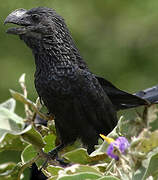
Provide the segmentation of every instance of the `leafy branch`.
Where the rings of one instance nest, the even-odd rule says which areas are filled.
[[[130,145],[125,153],[123,153],[115,146],[114,151],[119,158],[119,160],[112,159],[108,156],[107,149],[110,146],[105,142],[101,141],[92,154],[88,155],[87,152],[78,141],[72,146],[67,147],[60,155],[64,160],[69,163],[69,166],[64,168],[55,160],[49,160],[48,166],[41,171],[51,180],[83,179],[110,180],[134,180],[139,179],[144,180],[149,179],[158,179],[158,130],[157,114],[158,110],[156,106],[152,106],[150,107],[145,107],[145,111],[143,108],[137,109],[137,115],[133,117],[128,116],[128,112],[121,116],[117,126],[108,136],[116,139],[116,137],[124,136],[128,138]],[[19,82],[23,91],[23,95],[10,89],[11,94],[13,97],[0,105],[0,154],[7,150],[15,151],[21,153],[21,162],[17,163],[12,163],[6,159],[6,163],[0,165],[0,180],[4,179],[13,180],[22,179],[22,176],[25,169],[29,167],[35,162],[38,165],[39,169],[47,157],[47,152],[53,149],[56,145],[56,136],[54,122],[52,121],[52,117],[49,117],[40,112],[41,106],[39,100],[35,103],[27,98],[28,93],[25,83],[25,75],[22,75]],[[24,105],[24,110],[26,114],[26,118],[28,121],[27,128],[25,120],[14,112],[16,104],[16,100],[22,102]],[[36,117],[36,113],[42,118],[49,121],[47,127],[40,125],[40,128],[33,122]],[[130,113],[136,114],[132,109]]]

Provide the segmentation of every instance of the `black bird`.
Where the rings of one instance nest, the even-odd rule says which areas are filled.
[[[94,145],[98,144],[99,133],[108,134],[117,125],[117,119],[116,112],[121,109],[136,107],[142,105],[149,105],[152,98],[152,103],[158,103],[158,90],[153,87],[152,92],[148,93],[149,90],[140,92],[135,95],[130,94],[120,90],[113,85],[108,81],[90,72],[85,62],[81,56],[73,41],[69,31],[62,17],[60,16],[52,9],[44,7],[39,7],[28,10],[22,9],[15,10],[6,18],[5,23],[12,23],[20,26],[7,29],[7,33],[18,35],[32,50],[35,60],[36,67],[35,78],[35,86],[38,94],[51,114],[55,115],[55,124],[57,132],[61,142],[62,143],[49,153],[54,157],[58,154],[56,153],[67,145],[72,143],[79,138],[87,148],[88,153],[94,152]]]

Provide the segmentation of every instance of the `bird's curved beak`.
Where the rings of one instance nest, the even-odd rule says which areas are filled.
[[[23,9],[18,9],[12,12],[12,13],[8,15],[4,22],[4,24],[10,23],[22,26],[23,27],[17,27],[9,28],[6,32],[10,34],[17,34],[15,35],[25,34],[26,32],[26,27],[30,25],[30,22],[28,18],[28,15],[26,14],[27,10]]]

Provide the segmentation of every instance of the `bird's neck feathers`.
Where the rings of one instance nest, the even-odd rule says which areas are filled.
[[[67,61],[77,62],[77,49],[70,44],[66,39],[64,41],[63,39],[59,37],[54,35],[50,36],[51,35],[46,36],[46,34],[40,41],[36,43],[36,45],[32,50],[35,57],[36,65],[39,66],[42,64],[44,65],[44,64],[49,66],[51,65],[55,66],[56,65],[64,62]],[[68,43],[65,43],[66,42]]]
[[[53,65],[62,63],[66,61],[69,61],[77,65],[81,68],[87,68],[87,66],[85,62],[80,55],[80,54],[76,46],[66,25],[62,19],[60,21],[58,20],[53,20],[54,24],[50,26],[47,27],[43,33],[39,34],[37,33],[31,34],[31,37],[27,36],[21,36],[21,39],[23,39],[27,45],[31,48],[35,58],[36,66],[42,66],[44,65],[50,67],[50,65]]]
[[[87,68],[87,66],[85,62],[83,60],[71,37],[71,36],[68,31],[64,32],[64,31],[60,32],[55,32],[49,35],[43,35],[42,37],[36,38],[39,36],[37,36],[34,38],[29,39],[27,38],[22,38],[29,47],[31,48],[35,58],[36,67],[38,68],[42,66],[46,66],[48,69],[50,66],[54,66],[62,63],[67,61],[71,61],[71,62],[80,66],[82,67],[80,68]]]

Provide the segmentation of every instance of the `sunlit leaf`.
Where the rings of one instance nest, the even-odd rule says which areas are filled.
[[[34,158],[37,154],[37,152],[31,144],[29,144],[24,150],[21,155],[22,162],[25,163],[29,161]]]
[[[15,91],[10,89],[10,92],[14,99],[16,99],[18,101],[23,102],[21,103],[26,104],[31,107],[33,111],[34,111],[38,114],[39,114],[41,118],[48,120],[50,118],[46,118],[48,117],[46,116],[40,112],[39,112],[38,108],[37,108],[35,103],[34,103],[30,100],[25,97],[24,96],[24,95]]]
[[[6,101],[0,104],[0,107],[3,107],[7,109],[12,112],[14,112],[16,105],[16,101],[12,98],[11,98]]]
[[[15,135],[7,133],[3,139],[0,143],[0,152],[9,150],[10,151],[21,151],[25,148],[27,144],[20,139],[22,138],[18,135]]]
[[[20,76],[19,81],[19,83],[22,84],[26,83],[25,82],[25,78],[26,74],[24,73]]]
[[[85,164],[97,162],[102,160],[103,161],[107,158],[109,157],[104,153],[95,153],[92,155],[88,155],[87,150],[82,148],[77,148],[77,149],[70,151],[64,154],[63,157],[69,161],[74,163]]]
[[[15,131],[17,132],[21,130],[24,126],[24,124],[23,119],[14,113],[15,112],[10,111],[7,109],[3,107],[0,107],[0,128],[2,131],[0,131],[0,138],[3,138],[1,137],[3,133],[2,130],[3,131]]]
[[[5,105],[8,103],[3,103],[2,107],[1,105],[0,108],[0,147],[1,147],[0,151],[4,150],[6,146],[6,149],[10,147],[10,149],[14,148],[17,149],[18,147],[16,148],[16,145],[23,145],[23,143],[20,143],[20,139],[16,137],[13,135],[18,135],[18,133],[22,131],[24,126],[24,123],[22,118],[17,115],[13,112],[15,110],[13,110],[14,108],[10,106],[9,105],[7,109]],[[14,100],[12,100],[8,102],[10,102],[14,105],[12,106],[16,105],[14,103]],[[8,134],[12,134],[13,136],[12,136]],[[15,142],[15,144],[12,143]]]
[[[48,153],[50,151],[54,148],[55,148],[55,144],[56,136],[53,134],[48,134],[50,135],[46,135],[43,139],[46,143],[45,147],[44,148],[44,152]]]
[[[1,175],[1,174],[5,172],[6,171],[13,169],[13,166],[14,168],[16,164],[11,162],[9,163],[5,163],[0,165],[0,177]]]
[[[53,166],[51,165],[47,167],[47,169],[46,170],[43,170],[44,174],[46,172],[46,174],[45,175],[47,175],[47,172],[51,175],[51,178],[53,180],[57,179],[58,176],[58,173],[60,170],[64,170],[64,168],[61,167]],[[46,171],[47,170],[47,171]]]
[[[86,150],[87,149],[79,148],[77,149],[76,149],[72,151],[65,153],[63,157],[69,161],[71,162],[83,164],[86,164],[91,162],[91,159],[88,154]]]
[[[13,173],[13,168],[17,165],[14,163],[4,163],[6,164],[1,164],[0,167],[0,180],[16,180],[16,179],[14,176],[13,178],[11,174]]]
[[[79,173],[72,175],[60,177],[59,176],[58,180],[87,180],[85,179],[95,180],[99,178],[100,177],[102,177],[100,175],[93,173],[87,172],[83,172],[85,173]]]
[[[137,151],[138,150],[142,152],[148,152],[152,150],[153,149],[158,146],[158,130],[157,130],[153,132],[149,132],[148,130],[144,130],[140,135],[141,141],[137,147]]]
[[[13,90],[10,90],[11,95],[17,100],[23,103],[24,104],[30,105],[30,106],[34,108],[35,106],[35,104],[31,101],[24,97],[24,95]]]
[[[63,178],[65,177],[67,179],[69,177],[73,179],[74,178],[81,178],[81,179],[89,177],[90,179],[90,177],[93,178],[98,178],[102,176],[102,175],[98,170],[96,167],[94,167],[83,165],[81,165],[75,164],[71,166],[63,169],[59,171],[58,172],[58,176],[59,178]]]
[[[45,142],[44,142],[40,133],[36,130],[35,129],[34,127],[30,125],[30,126],[27,127],[21,134],[22,138],[27,142],[28,142],[34,146],[35,148],[40,149],[44,147],[45,146]]]
[[[82,180],[83,179],[90,178],[90,179],[92,178],[93,179],[101,177],[102,175],[98,170],[96,167],[87,166],[85,165],[80,165],[77,164],[73,165],[69,167],[65,168],[62,170],[58,171],[58,176],[60,180],[61,177],[61,179],[65,178],[67,179],[69,177],[73,179],[75,178],[79,179],[78,178]]]
[[[9,168],[8,169],[1,173],[0,174],[0,180],[6,180],[4,179],[9,180],[17,180],[17,178],[21,169],[22,167],[23,169],[23,165],[20,163],[19,163],[16,165],[12,163],[10,164],[9,162],[7,166],[7,164],[5,165],[4,163],[5,168]],[[2,165],[0,168],[1,170],[1,167],[3,167],[3,163]]]

